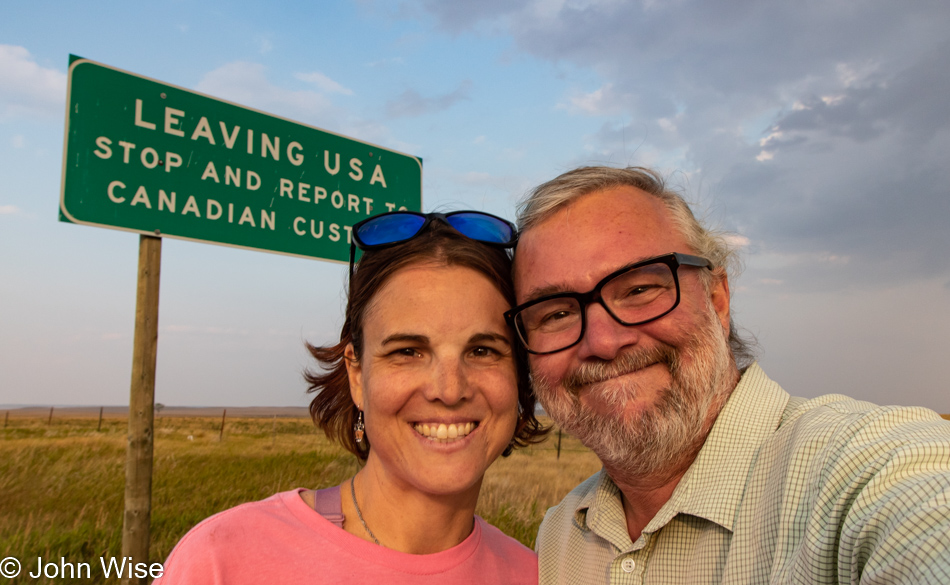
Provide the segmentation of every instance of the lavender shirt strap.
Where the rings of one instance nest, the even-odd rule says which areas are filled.
[[[336,526],[342,529],[344,518],[341,502],[340,490],[340,486],[333,487],[314,491],[314,510]]]

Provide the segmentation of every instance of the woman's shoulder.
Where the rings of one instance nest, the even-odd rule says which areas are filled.
[[[517,540],[505,534],[500,530],[477,515],[475,521],[479,523],[482,534],[481,544],[482,552],[478,554],[483,557],[478,563],[497,563],[499,570],[510,575],[513,582],[537,583],[537,554]]]
[[[300,498],[300,489],[276,494],[263,500],[242,504],[215,514],[202,521],[189,531],[175,547],[165,562],[165,576],[169,583],[197,583],[208,577],[207,583],[219,583],[222,575],[231,571],[233,567],[247,567],[249,559],[254,559],[254,573],[271,560],[280,559],[274,552],[295,550],[294,544],[309,538],[323,529],[330,530],[332,525],[321,520]]]
[[[283,524],[289,519],[295,516],[291,498],[300,499],[299,489],[286,492],[280,492],[262,500],[244,503],[217,513],[201,521],[182,538],[182,543],[192,539],[199,539],[213,542],[229,536],[257,535],[261,529],[267,529],[272,523]]]

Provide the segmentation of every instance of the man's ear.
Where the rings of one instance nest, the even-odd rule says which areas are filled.
[[[730,293],[728,280],[728,276],[722,268],[718,268],[713,274],[713,279],[710,290],[710,301],[720,321],[724,331],[728,335],[730,331]]]
[[[344,351],[344,359],[348,376],[351,398],[358,408],[362,409],[363,403],[362,371],[352,343],[348,343]]]

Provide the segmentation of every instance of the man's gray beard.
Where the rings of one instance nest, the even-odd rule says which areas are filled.
[[[708,433],[712,423],[734,386],[736,367],[723,330],[710,306],[710,317],[706,324],[692,336],[681,351],[664,343],[654,348],[629,350],[609,362],[583,364],[565,377],[560,388],[542,377],[534,377],[535,392],[548,415],[565,431],[576,437],[596,454],[611,472],[626,477],[648,477],[680,464],[684,456],[698,449]],[[670,386],[659,391],[655,404],[634,415],[624,415],[624,405],[641,391],[633,382],[610,380],[656,363],[666,363],[672,378]],[[597,402],[621,416],[602,415],[579,401],[577,392],[586,387],[590,396],[599,394]]]

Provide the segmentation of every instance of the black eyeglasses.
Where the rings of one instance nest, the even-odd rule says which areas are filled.
[[[353,275],[356,247],[364,251],[385,248],[411,240],[424,231],[433,220],[440,220],[468,238],[490,245],[505,248],[513,247],[517,241],[517,234],[515,226],[506,220],[490,214],[476,211],[458,211],[447,213],[421,213],[409,211],[393,211],[370,217],[355,224],[352,229],[349,267],[351,280]]]
[[[505,313],[505,317],[515,329],[527,351],[533,354],[551,354],[572,347],[581,341],[586,329],[586,310],[589,303],[598,302],[615,321],[626,326],[640,325],[661,318],[675,309],[680,301],[679,266],[692,266],[713,270],[713,264],[705,258],[677,253],[671,253],[632,264],[606,276],[590,291],[585,293],[567,292],[554,294],[533,300],[518,306]]]

